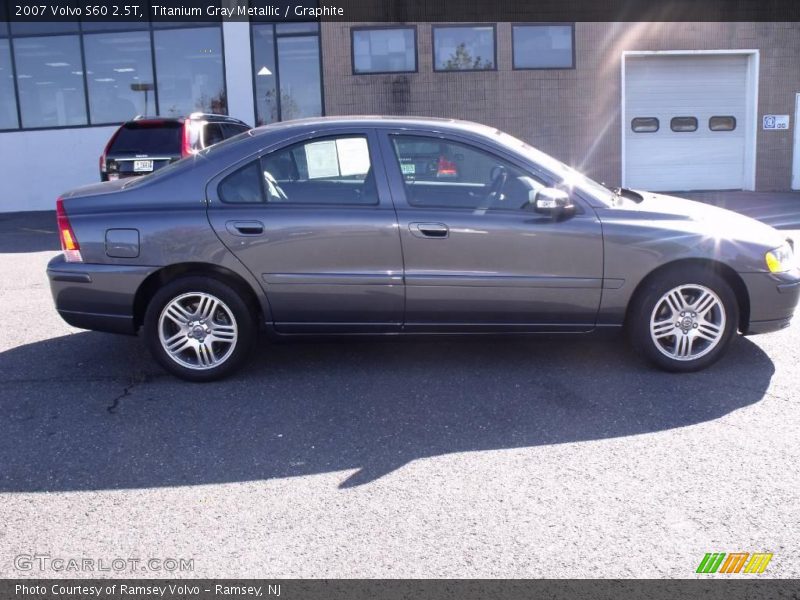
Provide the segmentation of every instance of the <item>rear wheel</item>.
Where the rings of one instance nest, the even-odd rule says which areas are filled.
[[[192,276],[178,279],[168,284],[156,293],[149,304],[144,318],[144,334],[151,353],[166,370],[183,379],[199,382],[217,380],[233,373],[246,361],[255,338],[255,320],[251,310],[235,290],[218,280],[208,277]]]
[[[731,286],[717,273],[699,266],[671,269],[653,279],[636,299],[629,323],[633,345],[650,360],[662,369],[679,372],[695,371],[707,367],[722,356],[736,331],[739,318],[738,304]]]

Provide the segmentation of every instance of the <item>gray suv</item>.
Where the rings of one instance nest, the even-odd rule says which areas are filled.
[[[676,371],[694,371],[717,361],[737,331],[748,335],[787,327],[800,295],[800,276],[791,245],[773,228],[735,213],[678,198],[628,190],[610,190],[521,141],[490,127],[462,121],[417,118],[345,117],[284,122],[248,131],[143,177],[97,184],[64,194],[56,203],[63,253],[49,262],[48,273],[57,310],[68,323],[81,328],[130,334],[142,331],[153,356],[169,371],[191,381],[209,381],[230,374],[245,361],[260,329],[276,337],[316,334],[585,333],[626,329],[639,352],[661,368]],[[420,148],[436,150],[429,160],[419,160]]]

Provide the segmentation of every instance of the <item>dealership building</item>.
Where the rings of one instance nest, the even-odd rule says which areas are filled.
[[[420,115],[468,119],[499,127],[608,184],[665,191],[706,190],[787,190],[800,188],[800,139],[795,128],[800,109],[800,24],[785,22],[454,23],[274,22],[255,21],[185,22],[118,22],[0,23],[0,172],[2,176],[0,211],[51,210],[59,192],[99,180],[98,158],[118,123],[138,115],[178,116],[198,111],[228,114],[254,125],[309,116],[361,114]]]

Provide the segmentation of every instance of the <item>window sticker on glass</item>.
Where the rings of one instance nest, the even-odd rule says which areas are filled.
[[[365,175],[369,170],[370,164],[367,140],[363,138],[343,138],[336,140],[336,145],[338,157],[338,164],[341,176],[358,175]]]
[[[404,175],[414,175],[415,173],[415,164],[411,163],[401,163],[401,170]]]
[[[335,177],[339,175],[339,166],[337,156],[336,143],[333,139],[309,144],[305,146],[305,149],[309,179],[315,179],[331,177]]]

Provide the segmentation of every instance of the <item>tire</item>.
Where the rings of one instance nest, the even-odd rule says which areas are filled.
[[[256,336],[257,327],[254,313],[238,292],[218,279],[202,276],[186,276],[170,282],[156,292],[147,307],[143,324],[144,336],[150,352],[164,369],[182,379],[194,382],[207,382],[221,379],[241,368],[248,358]]]
[[[670,268],[657,275],[638,292],[630,309],[628,323],[629,332],[634,348],[651,362],[663,370],[675,372],[689,372],[701,370],[716,362],[725,352],[738,328],[739,318],[739,306],[733,289],[718,273],[698,265]]]

